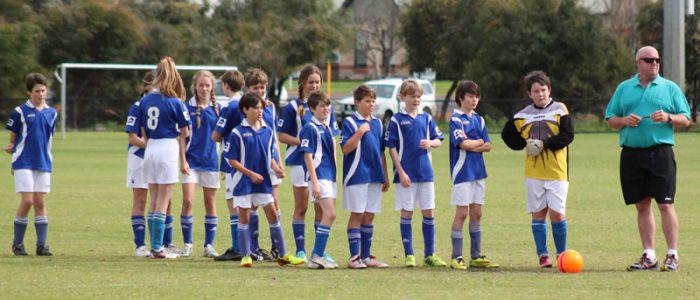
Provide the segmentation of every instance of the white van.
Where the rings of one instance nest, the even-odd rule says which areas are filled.
[[[377,96],[376,106],[374,115],[383,120],[384,124],[388,123],[393,115],[397,113],[403,107],[403,103],[399,100],[399,89],[404,80],[399,78],[392,78],[388,79],[374,80],[363,83],[374,90]],[[420,84],[424,92],[421,98],[421,103],[419,109],[432,115],[436,112],[435,94],[435,90],[432,84],[428,80],[414,79]],[[339,123],[355,111],[354,98],[351,96],[342,99],[334,103],[335,114]]]

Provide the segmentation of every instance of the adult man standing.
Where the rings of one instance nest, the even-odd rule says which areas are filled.
[[[606,118],[608,126],[620,130],[620,144],[622,148],[620,160],[620,177],[624,200],[627,205],[636,204],[638,227],[643,248],[643,254],[639,260],[627,268],[630,271],[659,269],[654,246],[655,222],[651,206],[651,198],[655,199],[661,214],[662,226],[668,249],[667,255],[661,268],[664,271],[675,271],[678,267],[677,243],[678,239],[678,221],[674,206],[676,181],[676,165],[672,146],[674,145],[674,127],[687,127],[690,123],[690,112],[688,103],[683,93],[677,85],[659,75],[660,61],[658,51],[650,45],[639,49],[636,55],[636,64],[638,72],[634,77],[623,82],[618,86],[607,107]]]

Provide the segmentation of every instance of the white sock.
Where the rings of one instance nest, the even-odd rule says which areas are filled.
[[[644,249],[643,252],[644,253],[646,254],[648,259],[655,260],[656,258],[655,250],[653,249]]]
[[[677,249],[668,249],[667,255],[668,254],[669,256],[674,255],[675,255],[676,259],[678,259],[678,253]]]

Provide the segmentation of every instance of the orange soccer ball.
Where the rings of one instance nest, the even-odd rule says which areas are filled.
[[[561,273],[577,273],[583,271],[583,264],[584,264],[582,255],[578,251],[569,249],[565,251],[558,256],[557,262],[557,266]]]

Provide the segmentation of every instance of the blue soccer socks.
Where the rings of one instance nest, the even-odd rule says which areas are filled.
[[[327,243],[330,234],[331,228],[330,226],[325,226],[319,224],[319,225],[316,231],[316,238],[313,253],[317,255],[322,257],[324,256]]]
[[[292,228],[297,252],[304,251],[305,251],[305,221],[303,220],[292,220]]]
[[[24,239],[25,234],[28,223],[28,218],[26,217],[22,217],[16,216],[14,222],[14,238],[13,243],[16,244],[22,244]]]
[[[482,256],[481,237],[481,227],[480,223],[469,223],[470,247],[470,253],[471,259],[476,259]]]
[[[414,255],[412,241],[412,232],[411,219],[402,217],[400,221],[400,228],[403,246],[404,246],[404,250],[405,256]]]
[[[560,254],[566,250],[567,228],[567,222],[568,221],[564,220],[560,222],[551,222],[553,236],[557,253]]]
[[[463,232],[461,228],[459,229],[452,229],[451,237],[452,243],[452,254],[451,258],[454,259],[458,257],[462,256],[463,242]]]
[[[548,254],[546,242],[547,232],[547,225],[545,220],[536,220],[532,219],[532,230],[535,243],[537,251],[537,255],[540,256],[544,254]]]
[[[135,215],[131,217],[132,230],[134,237],[134,242],[137,248],[145,245],[145,239],[146,223],[145,216]]]
[[[232,242],[232,247],[236,252],[240,253],[241,251],[239,244],[238,231],[239,221],[239,217],[235,214],[231,214],[230,217],[231,238]]]
[[[171,215],[167,215],[165,219],[165,227],[163,239],[163,245],[171,245],[173,242],[173,233],[174,219]]]
[[[186,244],[192,244],[193,226],[193,216],[189,215],[191,216],[181,216],[181,226],[183,238],[183,242]]]
[[[205,237],[204,246],[209,245],[213,245],[215,240],[218,222],[218,220],[217,216],[205,216]]]
[[[241,249],[240,253],[241,253],[242,256],[250,256],[252,252],[251,251],[250,245],[251,241],[251,233],[249,228],[249,224],[243,224],[239,223],[238,228],[238,238],[239,242],[238,242]]]
[[[347,231],[349,247],[350,257],[352,257],[356,256],[360,254],[360,249],[361,237],[360,228],[348,228]]]
[[[426,258],[434,254],[434,247],[435,243],[434,242],[435,234],[434,217],[423,217],[422,228],[424,239],[424,253]]]
[[[251,233],[250,236],[251,242],[250,240],[250,245],[251,251],[255,251],[259,249],[259,217],[257,211],[250,210],[249,227],[249,229]]]
[[[373,237],[373,229],[374,229],[373,225],[369,224],[370,225],[363,224],[360,229],[361,233],[361,258],[364,259],[369,258],[371,255],[371,245]]]
[[[273,248],[277,249],[278,253],[282,256],[286,254],[286,245],[284,241],[283,233],[280,221],[278,220],[276,223],[269,224],[270,228],[270,235],[272,243]]]
[[[48,231],[48,220],[47,216],[37,216],[34,218],[34,222],[37,236],[37,240],[36,242],[37,246],[45,246],[46,244],[47,237]]]

